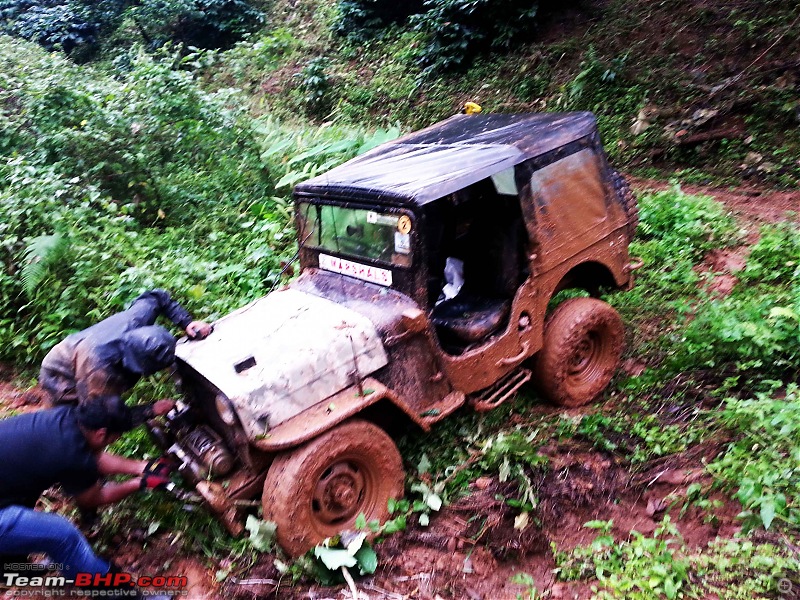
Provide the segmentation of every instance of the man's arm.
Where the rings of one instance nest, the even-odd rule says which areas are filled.
[[[138,326],[153,325],[159,315],[164,315],[177,326],[185,330],[193,321],[192,317],[188,311],[175,300],[171,296],[165,289],[155,289],[146,292],[137,297],[127,312],[136,318]]]
[[[97,457],[97,467],[99,472],[104,475],[114,475],[118,474],[135,475],[141,475],[147,465],[147,461],[130,459],[106,452],[101,452]]]
[[[75,495],[76,503],[83,508],[91,508],[117,502],[127,497],[140,490],[141,484],[141,477],[136,477],[123,482],[102,484],[99,482],[80,494]]]
[[[175,300],[171,296],[165,289],[155,289],[144,293],[138,297],[127,311],[137,320],[137,326],[154,324],[159,315],[163,315],[183,330],[190,339],[203,339],[211,333],[211,326],[203,321],[195,321],[187,310]]]

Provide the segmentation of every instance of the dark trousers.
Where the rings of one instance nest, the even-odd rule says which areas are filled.
[[[45,553],[52,562],[63,566],[62,574],[69,575],[79,572],[96,573],[108,573],[110,564],[96,556],[87,540],[75,526],[62,516],[52,513],[47,513],[19,506],[11,506],[0,509],[0,555],[26,555],[32,553]]]

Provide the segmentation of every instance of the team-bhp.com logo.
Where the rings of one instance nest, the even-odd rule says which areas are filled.
[[[22,575],[18,573],[3,573],[4,585],[17,590],[16,596],[22,596],[31,588],[44,588],[48,590],[47,596],[121,597],[128,595],[156,595],[183,596],[187,594],[188,580],[186,576],[144,576],[134,577],[127,573],[110,573],[106,574],[90,573],[78,573],[73,577],[49,574],[40,576]],[[41,591],[37,591],[36,595],[42,595]],[[69,590],[63,589],[71,585]]]

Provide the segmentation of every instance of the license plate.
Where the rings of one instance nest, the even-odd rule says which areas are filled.
[[[325,270],[339,273],[384,286],[388,287],[392,285],[392,272],[389,270],[362,264],[344,259],[334,257],[324,254],[319,254],[319,264],[320,268]]]

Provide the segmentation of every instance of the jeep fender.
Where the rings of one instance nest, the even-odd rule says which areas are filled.
[[[259,450],[272,453],[292,448],[321,434],[336,425],[384,399],[390,402],[407,416],[409,420],[419,425],[425,430],[429,430],[429,425],[423,421],[391,390],[375,379],[367,377],[361,383],[344,389],[269,430],[267,434],[260,436],[250,443]]]

